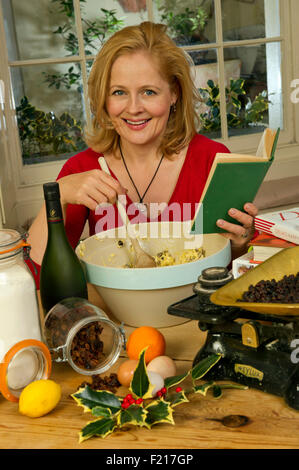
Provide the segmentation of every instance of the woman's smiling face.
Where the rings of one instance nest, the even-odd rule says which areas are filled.
[[[169,84],[161,75],[156,61],[153,60],[148,53],[141,51],[135,53],[123,55],[116,59],[111,69],[111,75],[106,103],[107,111],[114,126],[123,141],[138,145],[146,145],[151,143],[158,146],[166,128],[170,110],[170,106],[176,101],[176,95],[170,88]]]

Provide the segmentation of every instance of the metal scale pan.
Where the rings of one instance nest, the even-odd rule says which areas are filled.
[[[296,275],[299,271],[299,246],[282,250],[253,269],[247,272],[240,277],[230,282],[213,293],[210,298],[213,303],[218,305],[234,307],[240,308],[254,312],[282,316],[299,316],[299,303],[290,304],[282,303],[253,303],[239,301],[243,292],[247,291],[250,285],[254,285],[263,280],[270,280],[274,279],[277,281],[283,278],[283,276],[292,274]]]

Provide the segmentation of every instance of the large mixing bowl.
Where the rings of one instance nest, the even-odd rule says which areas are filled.
[[[166,249],[175,257],[184,250],[202,246],[206,256],[190,263],[150,268],[136,268],[126,267],[132,262],[132,248],[124,228],[102,232],[86,239],[76,248],[76,253],[85,266],[88,281],[95,286],[107,306],[115,317],[121,322],[133,327],[144,326],[165,327],[183,323],[188,320],[168,314],[167,310],[168,306],[186,297],[193,295],[192,287],[197,281],[198,277],[205,268],[215,266],[227,267],[231,259],[230,241],[218,234],[209,234],[201,236],[190,236],[188,227],[185,223],[177,222],[153,222],[129,226],[131,235],[135,229],[143,249],[153,256]]]

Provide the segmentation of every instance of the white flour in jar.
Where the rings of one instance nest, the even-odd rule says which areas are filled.
[[[0,362],[2,362],[5,355],[10,348],[20,341],[27,339],[35,339],[42,342],[39,318],[39,313],[34,280],[31,274],[22,259],[22,253],[10,259],[0,259]],[[14,388],[18,388],[20,384],[28,383],[34,375],[36,368],[36,358],[29,351],[25,353],[26,349],[22,354],[20,353],[16,359],[11,361],[8,372],[9,387]]]

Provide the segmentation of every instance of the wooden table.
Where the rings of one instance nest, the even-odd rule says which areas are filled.
[[[6,401],[0,394],[0,449],[107,449],[198,449],[299,449],[299,412],[287,407],[283,399],[252,389],[245,390],[225,389],[220,399],[215,399],[208,393],[206,397],[199,395],[193,395],[188,403],[184,403],[176,407],[174,414],[175,425],[161,424],[155,426],[151,429],[132,427],[125,431],[117,431],[105,439],[92,438],[79,444],[78,433],[92,418],[91,413],[83,413],[83,408],[78,406],[70,396],[87,377],[75,373],[67,364],[54,363],[51,378],[62,386],[62,399],[54,410],[47,415],[34,419],[20,415],[17,404]],[[178,374],[190,369],[194,356],[205,339],[204,334],[198,329],[197,322],[189,321],[181,325],[161,329],[167,344],[166,354],[176,360]],[[237,428],[225,427],[219,420],[230,414],[246,415],[250,420],[247,425]],[[90,301],[103,308],[101,300],[92,286],[89,286]],[[126,357],[124,353],[117,363],[108,373],[116,371],[119,365]],[[120,388],[117,393],[124,396],[128,390]],[[133,328],[125,327],[128,335]]]

